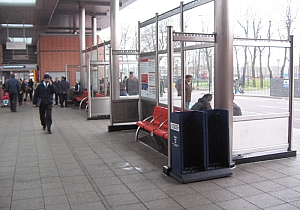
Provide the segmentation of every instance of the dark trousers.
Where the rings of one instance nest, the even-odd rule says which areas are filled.
[[[10,99],[10,107],[11,111],[16,112],[17,103],[18,93],[9,93]]]
[[[55,93],[55,104],[59,104],[57,103],[60,102],[60,94],[59,93]]]
[[[63,107],[65,103],[65,107],[68,107],[68,94],[65,94],[61,93],[60,96],[60,101],[61,107]]]
[[[22,92],[18,94],[18,99],[20,106],[22,104],[23,98],[23,93]]]
[[[52,120],[52,104],[41,104],[39,107],[39,111],[41,124],[44,128],[46,126],[48,130],[51,130]]]

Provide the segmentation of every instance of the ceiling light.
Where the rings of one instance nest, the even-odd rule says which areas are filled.
[[[10,42],[24,42],[24,38],[22,37],[9,37]],[[32,37],[25,37],[25,40],[26,44],[31,45],[32,43]]]
[[[21,6],[28,5],[26,6],[30,5],[34,5],[36,4],[36,0],[0,0],[0,5],[6,6],[10,5],[9,6],[13,5],[11,6]]]
[[[8,28],[6,27],[11,28],[24,28],[22,27],[27,28],[33,28],[33,24],[1,24],[2,29],[3,28]]]

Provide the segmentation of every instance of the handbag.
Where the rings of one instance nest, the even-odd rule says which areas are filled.
[[[36,103],[36,107],[39,107],[41,104],[41,98],[38,98]]]

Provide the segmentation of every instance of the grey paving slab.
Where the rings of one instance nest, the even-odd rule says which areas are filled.
[[[251,196],[244,197],[243,199],[244,199],[251,203],[260,208],[264,208],[273,207],[282,204],[286,203],[284,201],[273,196],[265,193],[263,194],[259,194]]]
[[[12,200],[18,200],[34,198],[42,198],[43,196],[42,192],[42,188],[36,188],[32,189],[26,189],[18,190],[14,189],[12,196]]]
[[[105,198],[112,207],[117,206],[129,204],[139,203],[140,202],[138,198],[132,193],[123,193],[121,194],[109,195],[105,196]]]
[[[126,185],[122,184],[117,184],[113,185],[105,185],[100,187],[100,190],[101,192],[104,196],[107,195],[121,194],[130,192],[129,188]]]
[[[229,210],[242,210],[240,209],[249,210],[255,210],[262,209],[241,198],[237,198],[237,199],[220,202],[215,203],[220,206],[222,209]]]
[[[11,209],[40,209],[44,209],[44,202],[43,198],[30,198],[32,199],[17,200],[13,200],[12,202]]]
[[[53,135],[47,135],[42,131],[36,110],[23,106],[18,110],[24,119],[32,119],[33,124],[23,123],[18,115],[11,115],[0,108],[1,120],[5,120],[7,115],[10,119],[4,123],[0,121],[7,130],[0,130],[0,134],[5,135],[6,139],[0,139],[0,196],[2,200],[0,209],[98,209],[190,209],[218,210],[223,209],[300,209],[300,204],[300,157],[237,165],[231,177],[186,184],[181,184],[172,178],[162,174],[162,167],[167,164],[167,158],[137,142],[133,142],[135,131],[107,132],[107,127],[109,120],[86,121],[86,113],[82,110],[53,108]],[[295,144],[300,149],[300,130],[296,130],[297,134],[295,138],[299,143]],[[8,122],[20,125],[17,129],[12,129]]]
[[[164,199],[156,200],[144,202],[144,204],[148,209],[159,210],[164,210],[173,209],[175,210],[184,209],[183,207],[179,205],[176,201],[171,198],[168,198]]]

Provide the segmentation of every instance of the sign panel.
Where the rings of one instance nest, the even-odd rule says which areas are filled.
[[[29,56],[27,55],[12,55],[12,60],[28,60],[29,58]]]
[[[140,62],[141,83],[141,96],[148,98],[155,99],[156,97],[155,75],[155,59],[150,58],[148,59],[141,59]]]
[[[26,49],[26,42],[6,42],[6,49]]]

